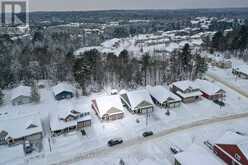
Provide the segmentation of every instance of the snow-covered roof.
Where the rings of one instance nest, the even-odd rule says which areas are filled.
[[[148,91],[146,90],[137,90],[135,91],[127,92],[127,96],[129,100],[131,108],[133,109],[137,107],[138,105],[144,101],[145,101],[151,104],[152,106],[153,104],[153,102],[150,96]]]
[[[71,111],[74,110],[82,114],[83,113],[90,113],[91,108],[89,104],[78,104],[80,105],[76,105],[64,106],[60,108],[55,112],[51,114],[50,126],[52,131],[61,130],[67,128],[71,126],[76,126],[78,121],[79,122],[84,121],[91,120],[92,118],[90,114],[83,117],[81,117],[75,120],[65,122],[64,120],[60,120],[60,118],[66,118],[69,114],[73,115]]]
[[[119,95],[113,95],[109,96],[104,96],[96,98],[95,101],[96,102],[99,113],[99,117],[103,117],[104,115],[108,113],[109,110],[111,110],[111,108],[114,108],[119,110],[123,112],[123,106]]]
[[[161,103],[162,103],[166,101],[170,98],[174,100],[175,101],[181,101],[181,98],[180,98],[176,95],[169,91],[169,90],[162,86],[157,86],[153,87],[149,87],[148,89],[150,93],[155,99]]]
[[[229,131],[225,133],[221,138],[217,139],[218,140],[214,143],[217,144],[226,144],[237,145],[246,157],[248,158],[248,136],[241,135],[236,133],[236,132]]]
[[[242,65],[238,66],[234,68],[235,70],[243,73],[247,75],[248,75],[248,65]]]
[[[18,97],[20,96],[31,97],[31,87],[27,86],[26,86],[21,85],[17,87],[12,90],[11,95],[11,100],[13,100]]]
[[[200,79],[195,80],[194,82],[202,92],[206,93],[210,95],[213,95],[221,91],[225,91],[223,90],[217,85],[209,81]]]
[[[185,165],[223,165],[214,155],[210,153],[200,146],[196,144],[192,144],[187,150],[179,153],[175,155],[176,160],[179,161],[180,164]]]
[[[8,133],[7,137],[10,137],[15,139],[20,138],[34,134],[42,132],[41,122],[39,117],[38,114],[28,114],[30,115],[20,116],[16,118],[12,118],[7,120],[4,120],[6,119],[0,120],[0,132],[4,130],[5,131]]]
[[[75,88],[70,84],[66,82],[62,82],[58,84],[52,88],[53,92],[55,96],[61,93],[62,92],[67,91],[68,92],[75,93]]]
[[[195,91],[188,93],[183,93],[180,91],[175,92],[182,97],[184,98],[193,97],[200,96],[203,94],[199,91]]]
[[[175,86],[180,89],[184,91],[188,89],[192,89],[190,88],[195,89],[199,89],[197,85],[192,81],[188,80],[183,80],[185,81],[178,81],[171,84],[174,86]]]

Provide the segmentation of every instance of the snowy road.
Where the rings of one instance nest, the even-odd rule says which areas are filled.
[[[85,159],[101,156],[112,153],[121,149],[135,145],[144,143],[153,140],[166,136],[170,134],[179,132],[198,127],[201,127],[209,125],[223,122],[228,121],[245,118],[248,118],[248,113],[240,113],[242,114],[237,114],[229,115],[221,117],[215,117],[210,119],[206,119],[193,122],[165,130],[158,133],[151,137],[147,138],[142,138],[140,137],[136,138],[126,141],[122,144],[111,148],[106,146],[107,147],[102,147],[95,150],[86,153],[82,153],[70,159],[58,162],[51,163],[51,165],[68,165],[79,161]]]
[[[233,85],[227,81],[223,79],[222,79],[218,76],[212,73],[208,72],[207,71],[206,76],[214,80],[219,82],[224,85],[237,92],[241,95],[247,98],[248,98],[248,93],[238,87]]]

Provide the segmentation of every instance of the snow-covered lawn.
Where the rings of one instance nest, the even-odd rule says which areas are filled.
[[[227,82],[233,86],[242,90],[247,93],[248,93],[248,80],[237,77],[236,76],[232,74],[232,69],[223,69],[216,67],[209,67],[208,73],[219,78],[219,79],[223,80]],[[244,62],[241,60],[234,58],[231,59],[233,67],[237,67],[241,65],[248,65],[248,64]]]
[[[109,88],[101,93],[95,93],[88,97],[83,96],[79,98],[74,98],[69,100],[55,101],[52,93],[50,87],[44,89],[40,89],[41,97],[41,102],[38,104],[31,104],[16,106],[12,106],[9,102],[0,108],[0,112],[8,112],[8,114],[1,117],[6,118],[10,116],[21,115],[36,112],[40,114],[41,119],[44,129],[43,150],[41,153],[44,157],[35,158],[31,159],[27,158],[31,163],[35,161],[36,164],[44,164],[44,162],[54,162],[72,157],[78,154],[85,153],[107,147],[106,143],[110,139],[116,137],[122,137],[124,141],[141,138],[143,131],[150,130],[156,133],[158,133],[166,129],[204,119],[208,119],[214,117],[244,112],[248,112],[247,106],[248,104],[248,100],[237,93],[221,84],[217,83],[219,86],[227,92],[225,101],[226,103],[225,107],[221,108],[213,102],[203,98],[195,103],[187,104],[181,104],[179,108],[170,109],[170,116],[165,115],[166,110],[155,106],[155,111],[149,115],[148,121],[148,125],[146,125],[146,115],[131,114],[128,110],[124,110],[124,118],[120,120],[105,122],[99,120],[92,109],[92,126],[85,129],[87,136],[82,136],[80,132],[75,132],[57,137],[51,138],[51,153],[48,141],[50,136],[49,127],[49,117],[61,108],[65,108],[70,105],[79,104],[90,104],[91,99],[110,93]],[[148,155],[152,155],[146,145],[145,148],[134,148],[135,152],[132,154],[133,156],[130,161],[138,162]],[[153,157],[150,159],[162,160],[165,158],[167,149],[148,143],[148,147],[152,147],[152,151],[158,151],[158,156]],[[1,152],[7,148],[0,148]],[[139,158],[139,151],[143,151]],[[117,155],[116,162],[119,158]],[[126,159],[129,157],[127,154]],[[100,162],[105,162],[105,160]]]

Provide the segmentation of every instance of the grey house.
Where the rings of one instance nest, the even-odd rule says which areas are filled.
[[[136,90],[138,91],[127,92],[126,94],[122,94],[121,97],[121,99],[124,105],[132,112],[137,113],[141,113],[152,112],[154,109],[154,105],[152,100],[150,96],[148,91],[146,90]]]
[[[41,142],[42,136],[42,129],[40,119],[38,115],[39,114],[32,114],[30,115],[20,116],[16,118],[12,118],[7,120],[0,120],[0,144],[21,144],[26,140],[28,140],[34,142]]]
[[[58,100],[69,99],[73,97],[74,97],[75,93],[75,88],[71,85],[67,83],[63,82],[58,84],[52,88],[55,99]]]
[[[32,102],[31,91],[31,87],[26,86],[22,86],[22,85],[18,87],[13,89],[11,93],[11,101],[13,105],[18,105],[31,103]]]

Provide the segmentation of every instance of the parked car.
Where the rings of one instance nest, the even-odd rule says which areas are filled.
[[[176,154],[183,151],[178,147],[173,145],[174,146],[170,146],[170,149],[173,154]]]
[[[116,138],[109,140],[108,143],[109,146],[112,146],[123,143],[123,140],[120,138]]]
[[[25,141],[24,144],[24,151],[27,155],[28,154],[32,153],[33,150],[32,145],[30,141]]]
[[[212,101],[216,104],[217,104],[221,106],[225,106],[225,103],[223,101],[217,100]]]
[[[112,89],[111,91],[111,95],[117,95],[118,94],[118,90],[116,89]]]
[[[153,132],[152,131],[148,131],[143,133],[143,137],[146,137],[154,135],[153,134]]]

